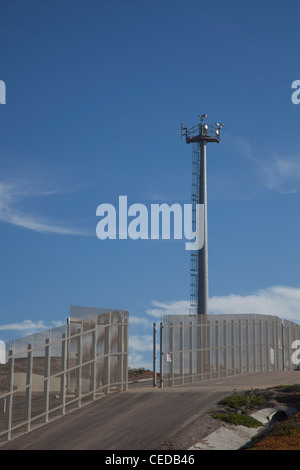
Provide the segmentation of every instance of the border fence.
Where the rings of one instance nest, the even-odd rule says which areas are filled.
[[[65,325],[18,339],[6,344],[7,364],[0,364],[0,444],[95,400],[114,389],[123,391],[128,389],[128,329],[129,315],[127,311],[71,306],[70,317]]]
[[[179,385],[204,380],[244,373],[277,371],[282,370],[293,370],[298,367],[292,359],[295,352],[295,341],[299,339],[298,348],[300,348],[300,325],[286,320],[282,320],[276,316],[253,314],[228,314],[224,315],[169,315],[163,316],[160,326],[159,383],[160,387]],[[154,349],[153,358],[154,370],[156,370],[156,324],[154,324]],[[154,387],[156,384],[156,374],[154,374]]]
[[[70,316],[66,325],[24,337],[5,344],[7,361],[0,365],[0,444],[7,441],[96,400],[114,390],[125,391],[128,387],[129,315],[127,311],[71,306]],[[275,316],[252,314],[221,315],[169,315],[163,316],[159,331],[160,352],[159,357],[159,387],[167,387],[238,374],[300,369],[300,325]],[[156,365],[157,327],[153,324],[153,385],[156,386]]]

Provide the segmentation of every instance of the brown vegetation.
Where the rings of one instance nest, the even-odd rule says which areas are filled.
[[[257,438],[249,448],[252,450],[300,450],[300,412],[297,412],[287,420],[283,422],[278,423],[271,428],[269,432],[261,438]]]

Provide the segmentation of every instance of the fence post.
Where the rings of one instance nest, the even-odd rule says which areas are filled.
[[[111,312],[109,312],[108,318],[108,322],[105,326],[105,342],[104,346],[105,364],[105,372],[104,370],[105,376],[105,380],[107,388],[107,392],[109,395],[110,391],[110,380],[111,382],[110,373],[110,365],[111,345]]]
[[[196,347],[196,381],[200,381],[203,376],[203,342],[202,340],[203,336],[202,315],[197,315],[196,325],[194,324],[196,328],[196,342],[197,340]]]
[[[240,318],[238,321],[239,343],[239,366],[240,372],[242,375],[243,371],[243,348],[242,331],[242,321]]]
[[[118,374],[117,382],[120,382],[119,388],[121,392],[122,391],[124,390],[124,382],[123,378],[124,368],[123,356],[124,352],[124,328],[123,317],[122,312],[118,312],[118,325],[117,329],[118,333],[118,351],[117,360],[118,368],[117,366]]]
[[[220,373],[219,358],[219,323],[217,319],[215,322],[215,348],[216,352],[215,357],[215,368],[218,373],[218,377],[220,377]]]
[[[13,397],[14,375],[14,357],[13,350],[9,350],[8,353],[8,389],[9,395],[8,394],[7,416],[7,439],[10,440],[11,438],[12,416]]]
[[[257,360],[256,347],[257,343],[256,332],[256,322],[254,318],[252,322],[253,340],[253,362],[254,372],[257,372]]]
[[[207,370],[208,377],[211,379],[211,373],[212,375],[211,368],[211,324],[210,320],[206,319],[205,332],[205,346],[206,350],[205,355],[205,366]]]
[[[274,352],[274,360],[272,366],[272,370],[279,370],[277,369],[278,365],[278,347],[279,345],[277,341],[276,343],[277,328],[277,324],[278,320],[276,318],[276,320],[272,322],[272,345]],[[277,344],[277,348],[276,346]]]
[[[62,406],[62,413],[64,416],[65,412],[66,394],[66,378],[67,358],[67,340],[66,335],[64,332],[62,335],[62,343],[61,364],[61,388],[60,399]]]
[[[189,363],[189,374],[191,378],[191,382],[194,383],[194,373],[193,354],[193,323],[191,322],[189,322]]]
[[[76,395],[78,398],[78,407],[81,407],[81,402],[82,382],[82,329],[78,329],[77,332],[78,336],[77,337],[77,378],[76,391]]]
[[[225,372],[225,376],[228,376],[228,371],[227,352],[227,334],[226,327],[227,329],[227,324],[226,320],[223,320],[223,345],[224,347],[223,352],[224,368]]]
[[[260,367],[260,372],[263,372],[264,370],[269,371],[269,350],[268,329],[268,322],[260,319],[258,323],[259,327],[259,345]]]
[[[129,332],[128,317],[127,317],[124,312],[124,339],[124,344],[123,357],[122,359],[124,363],[123,376],[123,382],[125,382],[125,389],[124,386],[123,384],[123,390],[127,391],[128,389],[128,348],[129,336],[128,338]]]
[[[169,353],[170,355],[170,359],[169,357],[170,363],[169,361],[170,366],[170,370],[169,381],[171,377],[171,385],[174,386],[174,329],[173,322],[170,322],[169,326],[170,336],[170,343],[169,341],[170,349]]]
[[[30,431],[31,410],[32,388],[32,365],[33,361],[32,354],[32,348],[31,344],[28,344],[27,363],[26,384],[26,412],[25,419],[27,423],[27,430]]]
[[[50,386],[49,382],[50,372],[50,341],[48,337],[45,341],[45,362],[44,383],[44,403],[45,421],[48,422],[49,406],[49,390]]]
[[[285,371],[285,339],[285,330],[284,319],[282,322],[282,370]]]
[[[96,391],[97,385],[96,381],[97,373],[97,325],[95,322],[94,326],[94,330],[92,332],[92,359],[93,361],[91,365],[91,390],[93,390],[93,400],[97,399],[96,398]]]
[[[157,338],[156,340],[157,334],[156,323],[153,323],[153,387],[156,387],[156,362],[157,358],[156,353],[156,344]]]
[[[163,388],[163,324],[161,321],[160,326],[160,388]]]
[[[67,371],[66,376],[66,383],[67,393],[71,392],[70,391],[70,369],[71,361],[70,356],[71,338],[70,340],[71,332],[71,321],[69,317],[67,320],[67,339],[66,346],[67,344],[66,351],[66,367]]]
[[[180,369],[181,383],[184,384],[184,329],[183,322],[180,322],[179,331],[179,336],[180,348],[179,346],[180,352],[179,351],[180,356]]]
[[[249,328],[249,322],[248,318],[246,318],[246,322],[245,326],[246,332],[246,356],[247,370],[246,370],[249,374],[250,370],[250,345]]]
[[[232,369],[231,374],[234,375],[236,374],[235,365],[235,337],[234,324],[235,326],[234,320],[231,320],[231,365]]]

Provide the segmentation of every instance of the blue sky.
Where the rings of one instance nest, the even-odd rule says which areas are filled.
[[[151,364],[151,326],[164,313],[185,313],[189,303],[189,255],[184,240],[99,240],[96,236],[96,207],[103,203],[117,204],[119,195],[127,195],[129,205],[138,202],[150,207],[151,203],[190,203],[192,150],[180,137],[180,125],[198,123],[198,114],[207,113],[209,122],[224,122],[222,142],[207,147],[209,283],[210,313],[268,313],[298,321],[300,316],[300,255],[299,244],[300,162],[299,139],[300,106],[292,104],[292,81],[299,79],[299,2],[242,1],[234,0],[207,2],[197,0],[177,1],[113,0],[109,2],[88,0],[14,1],[2,0],[0,23],[1,79],[6,83],[6,105],[0,105],[0,237],[1,255],[0,338],[4,341],[66,321],[70,304],[127,309],[131,316],[131,365]]]

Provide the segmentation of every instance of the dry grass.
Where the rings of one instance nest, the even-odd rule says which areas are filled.
[[[300,413],[299,411],[287,420],[283,422],[278,423],[264,436],[254,441],[250,449],[253,450],[300,450]]]

